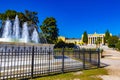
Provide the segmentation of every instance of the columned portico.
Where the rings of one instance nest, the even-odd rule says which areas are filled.
[[[100,44],[104,44],[104,38],[105,34],[99,34],[93,33],[95,34],[88,34],[88,44],[92,44],[91,45],[96,43],[96,42],[98,39],[99,37],[101,41],[100,40]]]

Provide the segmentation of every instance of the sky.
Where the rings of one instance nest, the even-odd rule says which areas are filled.
[[[64,36],[68,38],[80,38],[84,31],[87,31],[88,34],[91,34],[95,32],[98,33],[106,33],[104,32],[108,29],[113,35],[117,35],[120,34],[120,0],[0,0],[0,13],[4,12],[9,9],[18,11],[23,12],[26,10],[34,11],[38,12],[39,22],[40,20],[39,26],[46,18],[47,17],[54,17],[57,21],[57,26],[59,29],[59,34],[60,36]]]

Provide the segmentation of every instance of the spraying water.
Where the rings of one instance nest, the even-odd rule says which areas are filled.
[[[37,32],[35,28],[34,29],[32,36],[32,40],[34,43],[38,43],[39,41],[39,37]]]
[[[17,42],[15,41],[19,42],[23,42],[28,43],[29,42],[40,43],[38,42],[42,43],[46,43],[47,42],[45,38],[45,36],[44,38],[42,34],[39,40],[39,36],[38,33],[35,27],[32,33],[31,39],[30,40],[30,36],[28,28],[27,22],[24,22],[23,27],[21,32],[20,29],[21,31],[19,24],[20,26],[20,22],[18,16],[16,15],[13,25],[12,24],[12,23],[8,18],[5,22],[5,26],[3,28],[2,38],[0,38],[0,41],[5,42]]]
[[[20,37],[20,32],[19,25],[20,23],[19,22],[18,15],[16,15],[13,27],[13,35],[12,36],[13,38],[18,40]]]
[[[2,38],[11,38],[11,27],[12,25],[10,20],[8,18],[5,23],[5,25],[3,31]]]
[[[29,43],[29,34],[28,29],[27,22],[24,22],[23,27],[22,34],[22,38],[23,42],[27,43],[28,41]]]

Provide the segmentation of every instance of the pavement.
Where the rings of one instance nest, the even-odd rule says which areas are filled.
[[[100,77],[104,80],[120,80],[120,51],[118,51],[111,49],[106,49],[108,48],[104,49],[104,53],[103,51],[104,58],[101,58],[101,62],[107,65],[105,68],[108,70],[108,75],[101,75]]]

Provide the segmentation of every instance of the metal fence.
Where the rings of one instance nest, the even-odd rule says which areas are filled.
[[[98,67],[100,66],[100,56],[99,49],[97,50],[90,50],[92,49],[87,50],[83,49],[77,50],[63,50],[65,49],[60,50],[56,50],[52,51],[49,47],[49,50],[44,47],[26,46],[4,45],[0,45],[0,79],[27,79],[41,76],[53,74],[59,73],[63,73],[65,72],[79,70],[84,69],[88,69]]]

